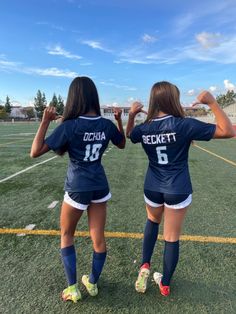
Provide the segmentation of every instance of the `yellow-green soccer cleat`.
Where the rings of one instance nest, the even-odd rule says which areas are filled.
[[[77,284],[75,284],[70,286],[69,286],[65,289],[64,289],[62,293],[62,297],[63,301],[69,301],[69,300],[75,303],[80,300],[82,299],[81,294],[77,286]]]
[[[141,268],[139,272],[139,273],[138,277],[135,283],[135,290],[140,293],[145,293],[147,286],[147,282],[150,272],[151,271],[147,268]]]
[[[89,276],[87,275],[83,275],[82,278],[82,282],[90,296],[95,296],[99,293],[98,292],[97,284],[90,283],[89,280]]]

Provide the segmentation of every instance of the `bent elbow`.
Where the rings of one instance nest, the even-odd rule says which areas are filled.
[[[31,158],[35,158],[39,156],[37,152],[33,150],[31,150],[30,155]]]
[[[117,146],[119,149],[124,149],[126,144],[125,142],[120,144]]]
[[[126,139],[124,138],[122,142],[121,142],[116,146],[120,149],[124,149],[126,144]]]
[[[233,128],[229,131],[228,136],[228,138],[231,138],[236,136],[236,133],[234,129]]]
[[[125,143],[119,146],[120,149],[124,149],[125,147]]]
[[[235,136],[235,134],[236,136],[235,131],[233,127],[229,127],[226,131],[225,129],[225,135],[224,133],[225,137],[226,138],[231,138]]]
[[[214,138],[231,138],[236,136],[235,129],[234,131],[233,125],[232,127],[222,128],[217,127],[219,128],[217,128],[215,133]]]
[[[36,158],[37,157],[35,153],[31,152],[30,155],[31,158]]]

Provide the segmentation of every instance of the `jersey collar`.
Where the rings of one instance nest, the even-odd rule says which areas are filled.
[[[172,115],[167,115],[165,116],[153,119],[151,120],[154,121],[159,121],[164,120],[168,118],[173,117]]]
[[[101,118],[101,116],[92,116],[94,117],[90,116],[79,116],[78,118],[89,120],[96,120]]]

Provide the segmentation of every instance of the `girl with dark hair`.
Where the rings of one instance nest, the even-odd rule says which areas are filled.
[[[85,210],[87,210],[90,235],[93,243],[93,250],[92,270],[90,276],[84,275],[82,278],[82,282],[91,296],[96,296],[98,293],[97,282],[101,273],[106,257],[106,245],[104,236],[104,232],[106,217],[106,203],[111,197],[108,182],[101,161],[102,156],[107,147],[110,140],[116,146],[122,150],[125,146],[125,139],[121,117],[121,110],[117,108],[113,112],[118,125],[118,129],[110,120],[101,117],[100,108],[97,90],[92,80],[86,77],[77,77],[72,82],[69,88],[68,96],[63,116],[63,122],[54,130],[50,136],[44,139],[50,122],[56,119],[55,107],[50,107],[46,108],[40,125],[32,144],[31,153],[31,157],[35,158],[42,155],[50,150],[52,150],[61,155],[68,151],[69,157],[69,163],[65,185],[65,194],[61,209],[60,221],[61,231],[61,254],[69,287],[62,292],[62,297],[64,301],[70,300],[76,302],[81,299],[81,294],[77,286],[76,267],[76,256],[74,244],[74,235],[77,224]]]
[[[231,122],[216,101],[216,100],[208,91],[204,91],[198,96],[198,100],[195,104],[201,103],[209,106],[215,116],[216,121],[216,125],[198,121],[198,120],[184,117],[184,112],[180,103],[180,94],[178,88],[174,85],[168,82],[157,82],[152,88],[150,96],[149,108],[146,121],[142,124],[134,127],[134,122],[136,114],[142,110],[143,104],[136,102],[132,105],[129,114],[129,118],[126,133],[133,143],[141,143],[143,148],[149,159],[149,166],[146,175],[144,186],[144,197],[146,205],[147,216],[147,220],[144,232],[142,260],[141,266],[135,286],[136,291],[142,293],[146,291],[148,278],[150,274],[150,263],[154,247],[157,240],[159,225],[164,215],[164,241],[163,274],[155,272],[153,276],[155,281],[159,287],[161,295],[168,296],[170,293],[170,281],[177,265],[179,256],[179,239],[184,218],[192,199],[192,189],[188,166],[188,153],[192,140],[208,141],[213,138],[229,138],[235,135]]]

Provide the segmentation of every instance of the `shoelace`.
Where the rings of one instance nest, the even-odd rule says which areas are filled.
[[[91,283],[89,283],[89,290],[91,291],[95,291],[96,289],[96,285]]]

